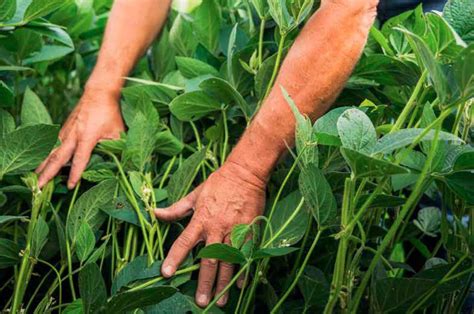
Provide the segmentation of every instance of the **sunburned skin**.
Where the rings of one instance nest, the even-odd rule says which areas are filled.
[[[176,220],[192,214],[191,221],[174,243],[162,265],[162,275],[170,278],[198,242],[213,243],[229,243],[229,235],[236,224],[250,223],[253,219],[263,213],[266,183],[277,161],[294,139],[295,119],[281,92],[280,86],[284,87],[293,98],[300,112],[314,119],[326,112],[340,92],[359,58],[376,15],[377,0],[323,0],[320,9],[312,16],[299,35],[284,61],[274,86],[258,113],[224,164],[196,189],[181,200],[167,208],[156,209],[155,214],[159,219],[167,221]],[[90,157],[93,147],[101,138],[117,138],[118,131],[123,130],[123,122],[118,113],[118,101],[123,79],[163,25],[170,0],[118,0],[114,3],[97,65],[87,85],[85,94],[61,132],[62,145],[39,168],[41,186],[50,180],[66,162],[73,158],[73,164],[68,184],[70,188],[75,186]],[[202,307],[207,306],[214,295],[219,294],[232,278],[233,266],[210,259],[202,259],[196,293],[196,303]],[[216,302],[220,307],[226,304],[229,295],[225,294]]]

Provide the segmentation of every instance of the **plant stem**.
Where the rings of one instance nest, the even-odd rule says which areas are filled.
[[[204,314],[208,312],[223,295],[227,292],[238,279],[243,272],[250,266],[250,262],[248,262],[242,267],[241,267],[239,271],[234,275],[232,279],[223,290],[219,292],[202,312]]]
[[[360,285],[356,291],[356,293],[349,307],[349,312],[356,312],[366,287],[371,276],[374,271],[376,266],[382,255],[397,233],[398,229],[412,207],[416,205],[418,201],[430,180],[428,177],[429,171],[437,149],[439,132],[441,128],[441,122],[436,131],[433,142],[428,157],[413,191],[402,208],[399,214],[388,231],[382,242],[379,246],[376,253],[371,262],[368,269],[364,275]]]
[[[319,229],[314,240],[313,241],[309,250],[307,253],[305,258],[297,274],[292,283],[278,302],[274,307],[271,312],[272,314],[276,313],[281,306],[288,297],[298,283],[299,279],[303,273],[306,266],[315,248],[324,229]]]
[[[227,149],[229,138],[229,133],[227,121],[227,117],[225,107],[222,111],[222,116],[224,128],[224,141],[221,156],[221,165],[223,165],[226,159]]]
[[[334,307],[336,305],[344,280],[346,256],[347,252],[350,233],[343,237],[340,238],[333,275],[329,299],[324,310],[324,313],[333,313]],[[351,208],[351,203],[355,180],[351,174],[351,178],[346,178],[344,186],[344,190],[342,207],[341,218],[341,225],[343,229],[346,227],[349,221]]]
[[[259,32],[258,52],[258,68],[259,66],[259,69],[263,62],[263,43],[265,27],[266,22],[265,18],[261,18],[261,20]]]
[[[280,41],[279,41],[277,54],[276,61],[274,66],[272,75],[267,87],[265,94],[263,98],[264,100],[268,96],[278,73],[281,60],[282,56],[283,48],[285,41],[286,37],[286,33],[282,33],[281,35],[280,33]]]
[[[134,287],[126,291],[134,291],[142,289],[159,282],[163,280],[165,280],[165,278],[161,276],[159,276]],[[175,276],[195,271],[195,270],[199,269],[200,265],[199,264],[195,264],[184,269],[180,269],[176,271],[174,276]]]
[[[274,240],[280,236],[289,224],[293,221],[300,211],[304,204],[304,198],[302,197],[297,207],[293,212],[290,217],[286,220],[282,227],[274,234],[272,238],[267,241],[263,246],[263,248],[267,248]]]
[[[427,70],[424,70],[418,81],[416,86],[412,93],[412,94],[403,110],[402,111],[399,116],[389,133],[392,133],[399,130],[404,124],[409,115],[411,114],[413,109],[416,104],[416,101],[425,81],[428,73]]]

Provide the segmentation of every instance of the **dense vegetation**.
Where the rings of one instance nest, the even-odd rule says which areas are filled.
[[[107,0],[1,0],[0,13],[0,309],[13,312],[116,313],[129,311],[167,313],[200,312],[193,300],[199,257],[213,257],[241,265],[238,274],[247,274],[247,283],[242,290],[232,285],[230,303],[222,310],[211,304],[205,311],[294,313],[309,312],[398,312],[459,313],[469,297],[472,277],[474,178],[474,152],[472,141],[474,82],[474,2],[467,0],[450,0],[442,13],[424,13],[420,7],[373,27],[363,56],[334,107],[314,124],[296,110],[290,97],[282,90],[297,119],[296,146],[279,164],[269,183],[266,214],[253,224],[236,226],[232,234],[232,246],[218,244],[196,249],[172,280],[161,278],[159,264],[187,221],[169,224],[155,220],[152,209],[174,203],[218,168],[223,162],[270,88],[282,59],[307,18],[318,6],[311,1],[242,1],[202,0],[184,7],[176,1],[164,31],[138,65],[122,92],[122,112],[129,131],[119,140],[102,142],[96,149],[80,184],[70,193],[65,186],[66,171],[39,191],[35,174],[31,173],[57,143],[58,128],[81,95],[81,89],[95,61],[111,2]]]

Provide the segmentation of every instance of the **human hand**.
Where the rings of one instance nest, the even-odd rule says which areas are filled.
[[[215,172],[202,184],[184,198],[167,208],[155,209],[155,214],[160,220],[171,221],[179,219],[192,214],[191,221],[172,246],[162,265],[161,271],[164,277],[171,277],[186,258],[196,244],[204,240],[207,246],[214,243],[225,243],[230,245],[230,234],[235,224],[249,224],[258,216],[263,214],[265,199],[265,190],[266,182],[247,169],[234,162],[227,161],[224,165]],[[203,308],[208,305],[213,295],[217,295],[225,288],[232,278],[233,272],[233,265],[228,263],[220,262],[214,259],[202,259],[199,275],[197,291],[195,295],[196,303]],[[224,306],[228,298],[227,292],[217,302],[217,306]],[[215,293],[212,292],[215,283]]]
[[[52,151],[50,154],[36,170],[39,175],[39,186],[41,187],[51,180],[68,161],[72,160],[72,164],[67,186],[71,189],[75,187],[88,163],[92,152],[95,146],[100,140],[107,139],[116,139],[120,137],[120,132],[125,130],[120,110],[117,94],[98,90],[86,90],[79,102],[66,121],[59,134],[61,145]]]

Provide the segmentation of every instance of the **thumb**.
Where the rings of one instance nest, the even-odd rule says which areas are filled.
[[[191,214],[192,214],[194,206],[200,191],[201,187],[200,186],[183,198],[172,205],[168,207],[164,208],[156,208],[154,211],[156,217],[161,220],[166,221],[172,221],[176,220],[181,219]]]

